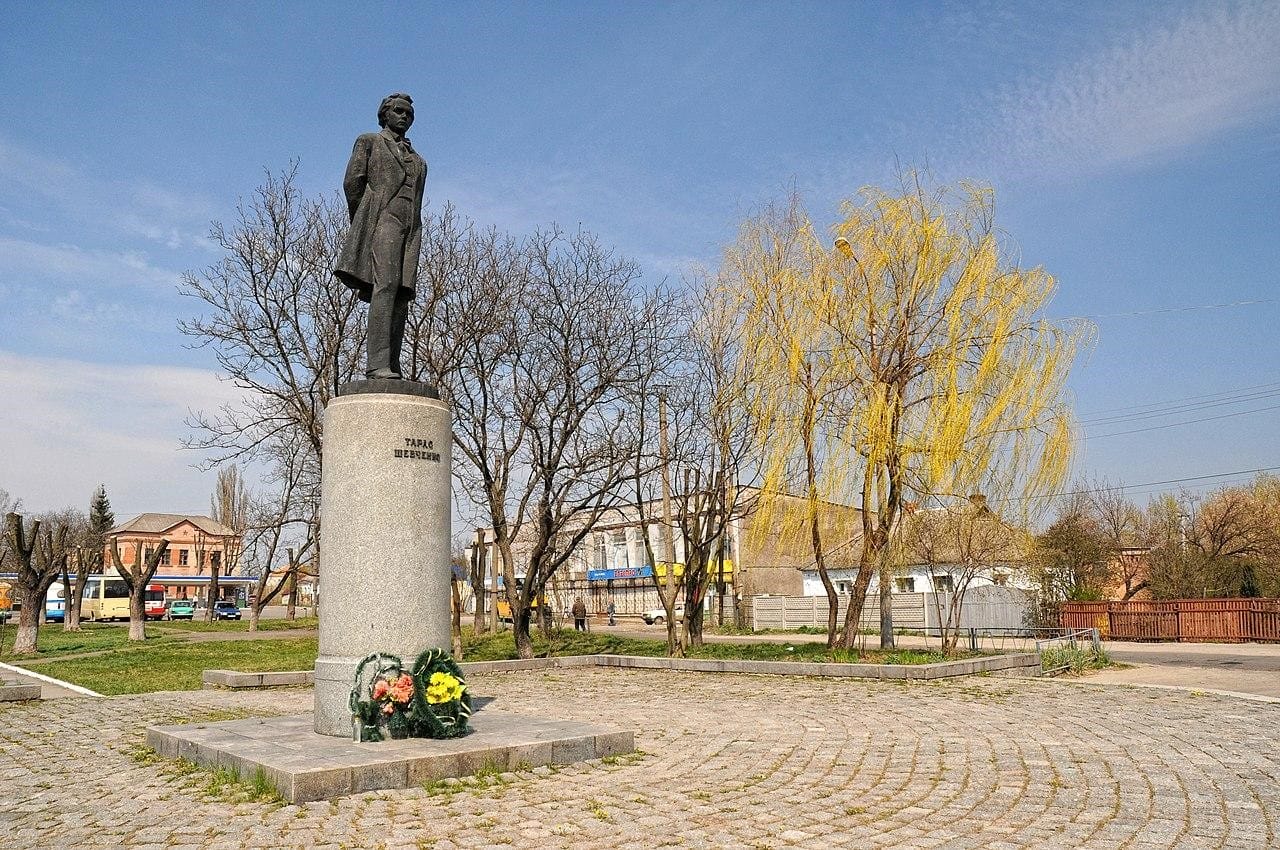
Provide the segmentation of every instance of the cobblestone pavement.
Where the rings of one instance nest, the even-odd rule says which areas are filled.
[[[140,755],[143,724],[251,713],[292,713],[309,708],[310,690],[169,693],[99,700],[70,699],[0,708],[0,844],[6,847],[238,848],[243,847],[734,847],[1163,848],[1280,847],[1280,710],[1278,706],[1209,695],[995,678],[908,684],[629,670],[585,669],[474,676],[472,688],[502,708],[633,726],[643,756],[513,773],[452,786],[371,793],[300,806],[226,801]]]

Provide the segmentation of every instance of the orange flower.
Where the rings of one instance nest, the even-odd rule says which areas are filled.
[[[402,674],[397,680],[389,684],[387,692],[389,699],[397,703],[406,704],[411,700],[413,692],[413,678],[408,674]]]
[[[383,699],[386,695],[389,687],[388,682],[384,679],[380,679],[375,682],[372,693],[372,697],[375,701]]]
[[[383,714],[389,714],[393,713],[395,707],[393,702],[388,702],[383,705],[382,710]]]

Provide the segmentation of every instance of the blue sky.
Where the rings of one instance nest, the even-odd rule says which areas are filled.
[[[336,190],[354,135],[374,129],[377,101],[393,89],[413,93],[418,118],[410,135],[429,163],[428,204],[450,201],[475,220],[521,232],[553,222],[587,227],[641,262],[649,279],[676,278],[693,263],[713,267],[742,216],[795,185],[820,225],[834,220],[839,201],[866,184],[891,185],[898,165],[927,166],[938,180],[978,179],[996,187],[999,224],[1020,247],[1024,263],[1044,265],[1060,282],[1052,316],[1097,316],[1098,342],[1078,363],[1070,382],[1085,429],[1076,471],[1131,485],[1279,465],[1280,387],[1280,295],[1280,3],[717,3],[361,4],[77,4],[8,4],[0,50],[0,436],[0,485],[36,509],[83,503],[103,480],[119,513],[205,510],[213,481],[178,444],[185,412],[232,396],[212,372],[209,352],[187,349],[175,325],[195,308],[175,292],[178,276],[218,258],[204,236],[263,176],[299,159],[302,184],[311,193]],[[1235,479],[1188,482],[1196,490]],[[1153,488],[1133,488],[1142,503]]]

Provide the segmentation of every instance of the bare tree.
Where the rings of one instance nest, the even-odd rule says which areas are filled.
[[[209,553],[210,580],[209,593],[209,605],[205,612],[205,622],[211,622],[213,607],[219,596],[219,582],[221,574],[232,575],[239,564],[248,523],[251,498],[239,468],[234,465],[226,465],[219,469],[214,491],[211,497],[210,516],[214,521],[231,530],[232,534],[227,535],[221,534],[217,535],[218,548]],[[197,530],[196,541],[198,570],[203,567],[204,552],[210,541],[208,536]]]
[[[298,576],[313,556],[319,544],[318,504],[317,495],[309,481],[309,450],[304,440],[297,438],[290,442],[277,443],[268,482],[277,485],[273,493],[251,500],[245,507],[246,533],[243,544],[247,569],[257,576],[256,588],[250,603],[249,631],[257,631],[263,608],[287,586],[295,594]]]
[[[992,579],[997,568],[1011,569],[1025,560],[1027,549],[1022,532],[1007,525],[988,506],[984,497],[975,494],[967,503],[934,510],[917,510],[911,514],[904,528],[902,550],[911,562],[928,566],[931,575],[945,575],[951,578],[951,590],[940,592],[935,586],[933,597],[945,653],[954,653],[960,630],[960,616],[966,595],[974,580],[980,578]]]
[[[6,540],[10,556],[15,560],[16,572],[13,588],[13,601],[20,606],[19,619],[13,650],[16,654],[36,652],[40,614],[44,611],[47,592],[60,573],[67,554],[68,529],[64,525],[55,530],[38,520],[33,521],[27,531],[22,515],[12,511],[6,515]]]
[[[457,475],[465,491],[490,520],[513,620],[518,655],[532,657],[530,626],[534,600],[543,597],[550,578],[569,558],[605,512],[618,505],[631,470],[633,449],[619,425],[626,412],[626,396],[651,368],[644,327],[670,303],[665,295],[642,295],[635,285],[637,267],[604,248],[590,234],[550,231],[533,235],[522,246],[493,235],[473,235],[470,247],[483,258],[471,264],[477,270],[452,293],[458,320],[452,327],[457,343],[442,346],[456,358],[442,381],[456,412]],[[528,555],[525,577],[517,583],[515,555],[516,534]]]
[[[237,218],[229,226],[215,222],[210,236],[223,252],[223,259],[199,273],[187,272],[180,292],[199,301],[205,314],[178,324],[181,331],[195,340],[195,346],[212,348],[220,369],[247,395],[215,412],[199,412],[188,422],[196,433],[186,444],[205,452],[210,468],[226,461],[260,457],[277,439],[295,432],[305,440],[317,469],[321,452],[322,413],[339,384],[357,376],[365,328],[359,303],[332,274],[349,221],[345,204],[336,197],[303,198],[296,187],[296,164],[278,176],[268,174],[265,183],[237,207]]]
[[[73,508],[66,508],[60,511],[46,514],[41,517],[47,527],[57,529],[58,533],[65,534],[65,540],[58,555],[63,601],[63,631],[80,631],[80,615],[83,591],[89,571],[95,567],[91,558],[85,563],[85,544],[91,534],[89,519],[84,513]],[[71,581],[71,568],[76,569],[76,581]],[[96,564],[102,563],[100,553]]]
[[[455,660],[461,661],[463,657],[462,634],[461,630],[463,601],[461,595],[461,587],[464,581],[459,569],[465,563],[459,551],[452,561],[450,572],[451,624],[451,651]]]
[[[129,594],[130,627],[129,641],[144,641],[146,637],[145,591],[165,557],[171,541],[162,538],[153,548],[143,539],[134,540],[134,565],[126,566],[122,561],[119,549],[119,537],[112,537],[110,543],[110,552],[113,565],[125,584]]]
[[[704,599],[714,581],[719,601],[717,621],[723,625],[723,607],[731,525],[752,511],[758,491],[750,486],[762,465],[754,408],[743,373],[751,356],[741,345],[741,329],[724,299],[717,296],[714,282],[703,278],[695,289],[694,316],[681,349],[688,374],[681,383],[690,391],[687,427],[676,429],[675,459],[682,468],[676,513],[685,551],[685,638],[688,645],[702,644]]]
[[[639,521],[639,534],[647,563],[652,567],[652,579],[664,611],[668,656],[683,656],[685,651],[684,635],[678,623],[677,605],[684,588],[688,570],[677,570],[670,475],[671,457],[667,394],[672,386],[659,382],[659,374],[643,375],[638,385],[631,419],[634,428],[631,481],[635,508]],[[662,559],[655,557],[652,529],[657,529],[661,537]],[[656,433],[651,429],[655,426],[648,414],[651,398],[655,394],[657,411]]]
[[[1094,524],[1105,541],[1114,574],[1112,579],[1122,585],[1122,600],[1129,600],[1149,586],[1146,559],[1133,553],[1134,549],[1142,548],[1146,534],[1143,511],[1125,496],[1123,487],[1111,485],[1103,479],[1099,479],[1075,489],[1084,491],[1084,503],[1092,517]]]
[[[1260,581],[1270,587],[1280,586],[1280,578],[1269,578],[1280,555],[1280,535],[1276,523],[1278,498],[1276,481],[1264,477],[1248,485],[1224,488],[1210,494],[1201,502],[1188,494],[1166,495],[1153,501],[1147,512],[1148,539],[1150,546],[1150,591],[1155,598],[1193,598],[1219,596],[1256,595],[1261,591]]]
[[[81,616],[84,596],[89,576],[102,573],[105,559],[106,534],[116,523],[104,485],[100,484],[91,498],[89,513],[82,533],[78,538],[72,554],[76,569],[76,576],[73,587],[67,586],[64,592],[66,596],[64,619],[64,631],[77,631],[81,630]],[[68,577],[64,570],[64,586],[68,585]]]
[[[207,623],[212,622],[214,607],[220,592],[219,587],[219,581],[221,570],[221,563],[219,559],[215,559],[211,550],[211,537],[201,529],[197,528],[194,533],[192,551],[197,575],[203,574],[205,568],[209,567],[209,584],[205,594],[205,609],[201,618]]]

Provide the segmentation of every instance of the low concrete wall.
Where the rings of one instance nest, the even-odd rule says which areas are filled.
[[[203,686],[207,689],[215,688],[246,689],[313,684],[314,678],[313,670],[250,673],[227,670],[204,670],[202,676]]]
[[[30,684],[0,681],[0,702],[35,700],[41,699],[41,686],[37,684]]]
[[[681,671],[907,680],[932,680],[985,673],[1018,676],[1040,676],[1041,664],[1038,653],[1015,653],[916,665],[704,659],[607,655],[601,654],[513,660],[467,662],[460,665],[465,676],[488,673],[587,667],[593,666]],[[205,670],[202,678],[206,688],[256,688],[308,684],[312,682],[312,671],[252,673],[222,670]]]
[[[1040,676],[1041,664],[1038,653],[1016,653],[917,665],[703,659],[606,655],[572,656],[519,660],[472,662],[461,664],[464,674],[595,666],[682,671],[817,676],[876,679],[931,680],[984,673],[1024,676]]]

